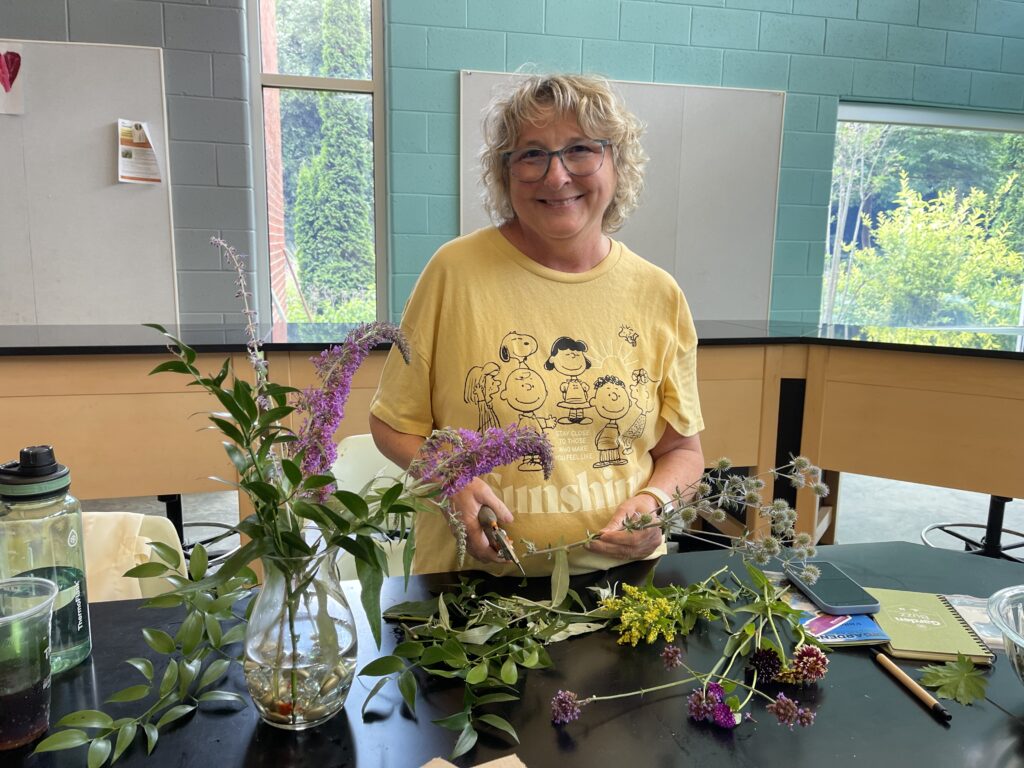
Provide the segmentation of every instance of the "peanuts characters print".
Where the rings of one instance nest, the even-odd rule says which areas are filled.
[[[511,330],[495,344],[496,359],[482,361],[467,372],[464,389],[464,402],[476,408],[478,431],[515,423],[551,437],[558,460],[560,445],[572,460],[589,457],[594,468],[627,464],[635,442],[645,434],[655,407],[657,382],[639,362],[644,340],[631,327],[624,325],[597,353],[586,340],[567,334],[543,342],[529,332]],[[541,471],[540,457],[527,456],[518,467],[521,472]]]

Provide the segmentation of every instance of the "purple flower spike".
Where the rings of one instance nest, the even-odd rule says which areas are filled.
[[[665,646],[662,652],[661,656],[666,669],[669,670],[679,667],[683,664],[683,656],[682,651],[679,647],[670,644]]]
[[[780,692],[774,701],[765,708],[773,714],[781,725],[787,725],[791,731],[796,724],[807,728],[812,725],[816,714],[808,708],[799,707],[799,702],[790,699]]]
[[[390,342],[398,348],[407,364],[410,358],[409,347],[400,329],[392,324],[377,322],[361,325],[352,330],[340,345],[333,346],[311,359],[321,382],[321,387],[305,389],[297,400],[297,410],[306,416],[298,434],[298,439],[293,445],[293,456],[303,450],[302,471],[307,475],[328,473],[337,456],[334,434],[343,417],[354,373],[373,348],[379,343]],[[321,499],[331,492],[333,487],[329,486],[318,493]]]
[[[574,692],[565,690],[559,690],[551,701],[552,722],[556,725],[566,724],[576,720],[581,716],[581,708],[582,704]]]
[[[697,689],[692,692],[688,698],[689,717],[698,722],[709,720],[713,720],[716,704],[716,702],[710,701],[702,689]]]
[[[521,458],[534,457],[542,468],[545,478],[549,477],[553,466],[552,449],[546,437],[527,427],[511,426],[504,428],[489,428],[482,434],[464,429],[449,429],[437,430],[427,439],[409,470],[425,480],[438,483],[442,497],[450,498],[468,485],[473,479]]]

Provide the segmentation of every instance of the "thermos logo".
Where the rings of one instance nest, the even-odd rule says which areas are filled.
[[[78,535],[76,530],[72,527],[69,532],[67,540],[67,544],[69,548],[73,548],[77,546],[78,540]]]

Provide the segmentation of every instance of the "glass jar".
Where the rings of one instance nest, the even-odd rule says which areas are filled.
[[[91,646],[81,508],[79,501],[68,493],[71,480],[68,468],[57,463],[51,446],[31,446],[20,451],[19,459],[0,464],[0,578],[37,577],[52,580],[59,590],[53,609],[50,644],[52,673],[56,674],[76,666],[90,654]]]
[[[261,718],[270,725],[289,730],[301,730],[317,726],[334,716],[343,708],[354,675],[357,658],[357,637],[353,614],[342,591],[338,564],[339,548],[331,548],[310,558],[263,558],[264,582],[257,596],[246,630],[244,668],[248,689]]]

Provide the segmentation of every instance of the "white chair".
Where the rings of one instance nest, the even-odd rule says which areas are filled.
[[[359,434],[343,438],[339,443],[337,458],[331,468],[331,473],[336,477],[338,489],[359,493],[377,478],[381,478],[381,485],[391,485],[402,473],[402,469],[381,454],[369,434]],[[388,567],[390,575],[395,576],[403,573],[403,557],[405,541],[389,539],[384,543],[388,554]],[[339,566],[343,579],[357,579],[354,560],[351,555],[346,555]]]
[[[83,535],[85,551],[87,591],[89,602],[100,602],[151,597],[169,591],[172,585],[161,578],[136,579],[122,576],[131,568],[150,561],[152,552],[149,542],[160,542],[168,545],[179,554],[178,572],[183,576],[185,560],[180,540],[172,523],[165,517],[128,512],[97,512],[83,512]]]

